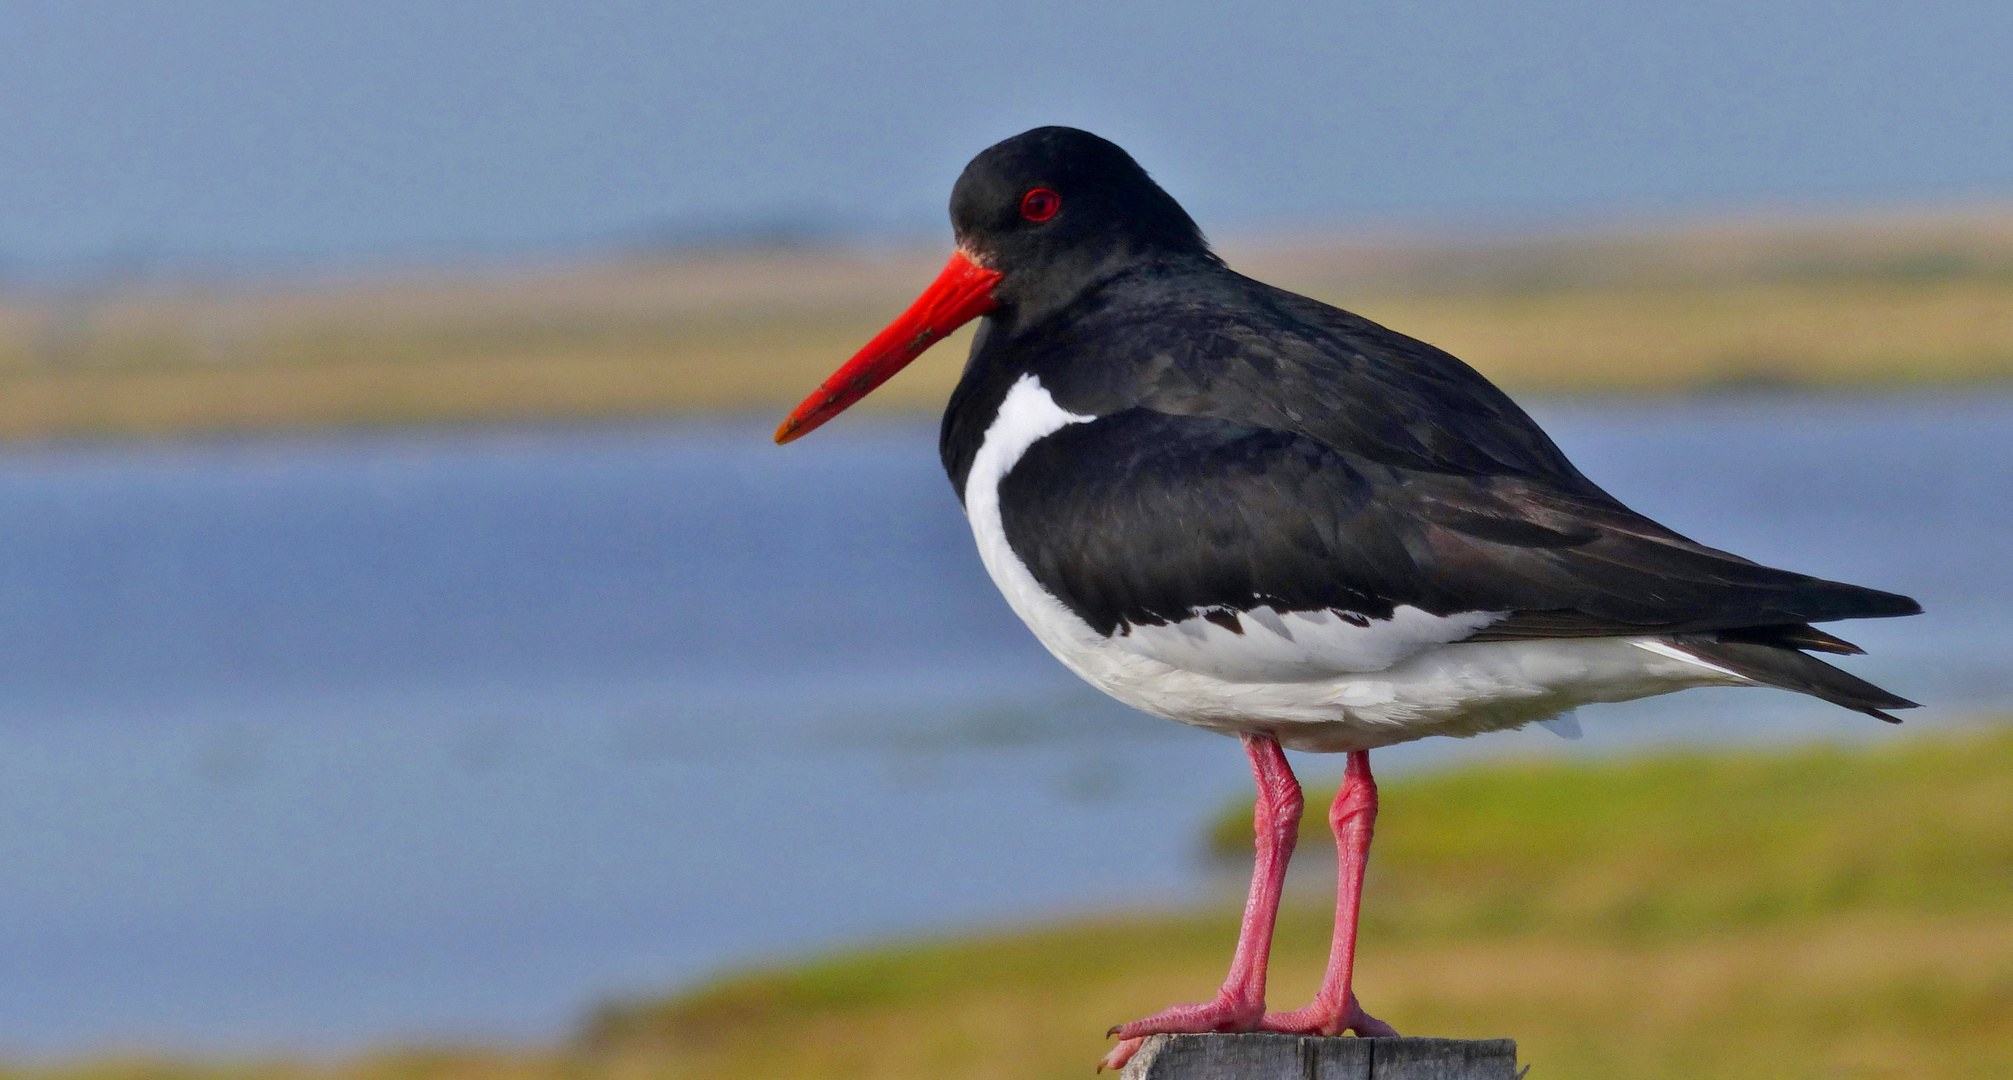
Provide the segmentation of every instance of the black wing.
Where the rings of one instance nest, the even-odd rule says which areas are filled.
[[[1693,542],[1631,511],[1591,486],[1577,492],[1530,474],[1479,475],[1405,467],[1336,448],[1303,434],[1217,418],[1134,408],[1063,429],[1033,445],[1000,484],[1000,505],[1008,542],[1046,589],[1101,633],[1177,621],[1214,609],[1334,610],[1382,620],[1403,604],[1437,615],[1482,611],[1511,613],[1479,635],[1488,639],[1742,630],[1765,644],[1785,644],[1808,622],[1916,613],[1920,607],[1910,598],[1771,568]]]
[[[1358,457],[1412,470],[1482,476],[1505,475],[1538,478],[1561,490],[1600,494],[1530,417],[1498,388],[1455,356],[1344,310],[1222,270],[1161,280],[1145,273],[1113,282],[1049,324],[1031,327],[1023,340],[998,342],[1001,353],[1030,352],[1000,372],[993,393],[1002,395],[1021,370],[1033,372],[1066,409],[1103,417],[1136,406],[1171,415],[1212,417],[1300,435]],[[990,420],[990,407],[974,413]]]
[[[1169,274],[1146,268],[1110,281],[1046,320],[1013,331],[983,323],[967,367],[944,418],[940,447],[947,472],[962,498],[965,479],[987,429],[1011,386],[1025,374],[1034,374],[1060,405],[1079,415],[1107,416],[1136,407],[1176,416],[1210,417],[1303,436],[1360,458],[1414,471],[1533,477],[1563,490],[1605,497],[1508,396],[1456,357],[1352,313],[1214,267]]]

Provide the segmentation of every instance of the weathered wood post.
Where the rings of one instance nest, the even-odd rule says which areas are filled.
[[[1160,1035],[1149,1038],[1123,1070],[1122,1080],[1518,1080],[1514,1039],[1464,1040],[1421,1038],[1328,1038],[1269,1033]]]

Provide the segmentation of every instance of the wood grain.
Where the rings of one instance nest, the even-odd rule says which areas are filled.
[[[1513,1080],[1517,1077],[1515,1040],[1464,1040],[1421,1038],[1319,1038],[1270,1033],[1163,1035],[1150,1038],[1125,1068],[1122,1080]]]

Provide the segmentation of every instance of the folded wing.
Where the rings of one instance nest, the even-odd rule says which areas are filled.
[[[1708,634],[1775,647],[1851,651],[1851,646],[1808,626],[1810,622],[1910,614],[1921,610],[1910,598],[1768,567],[1695,543],[1635,513],[1595,488],[1526,474],[1475,475],[1404,467],[1335,448],[1302,434],[1212,418],[1135,408],[1066,428],[1032,446],[1001,483],[1001,507],[1008,542],[1040,583],[1087,623],[1109,636],[1207,618],[1233,632],[1236,613],[1331,613],[1355,628],[1399,635],[1395,655],[1439,641],[1661,634]],[[1352,645],[1334,670],[1362,670],[1362,653]],[[1413,611],[1441,620],[1422,633]]]

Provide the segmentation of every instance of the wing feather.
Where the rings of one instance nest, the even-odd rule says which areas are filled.
[[[1175,622],[1213,610],[1340,611],[1385,621],[1402,605],[1441,617],[1482,612],[1503,613],[1471,640],[1719,631],[1915,613],[1920,607],[1906,597],[1775,569],[1693,542],[1629,510],[1597,490],[1569,491],[1530,475],[1466,475],[1405,468],[1349,454],[1299,434],[1207,417],[1170,415],[1138,407],[1062,430],[1032,446],[1001,483],[1002,518],[1009,542],[1043,586],[1102,633]]]

